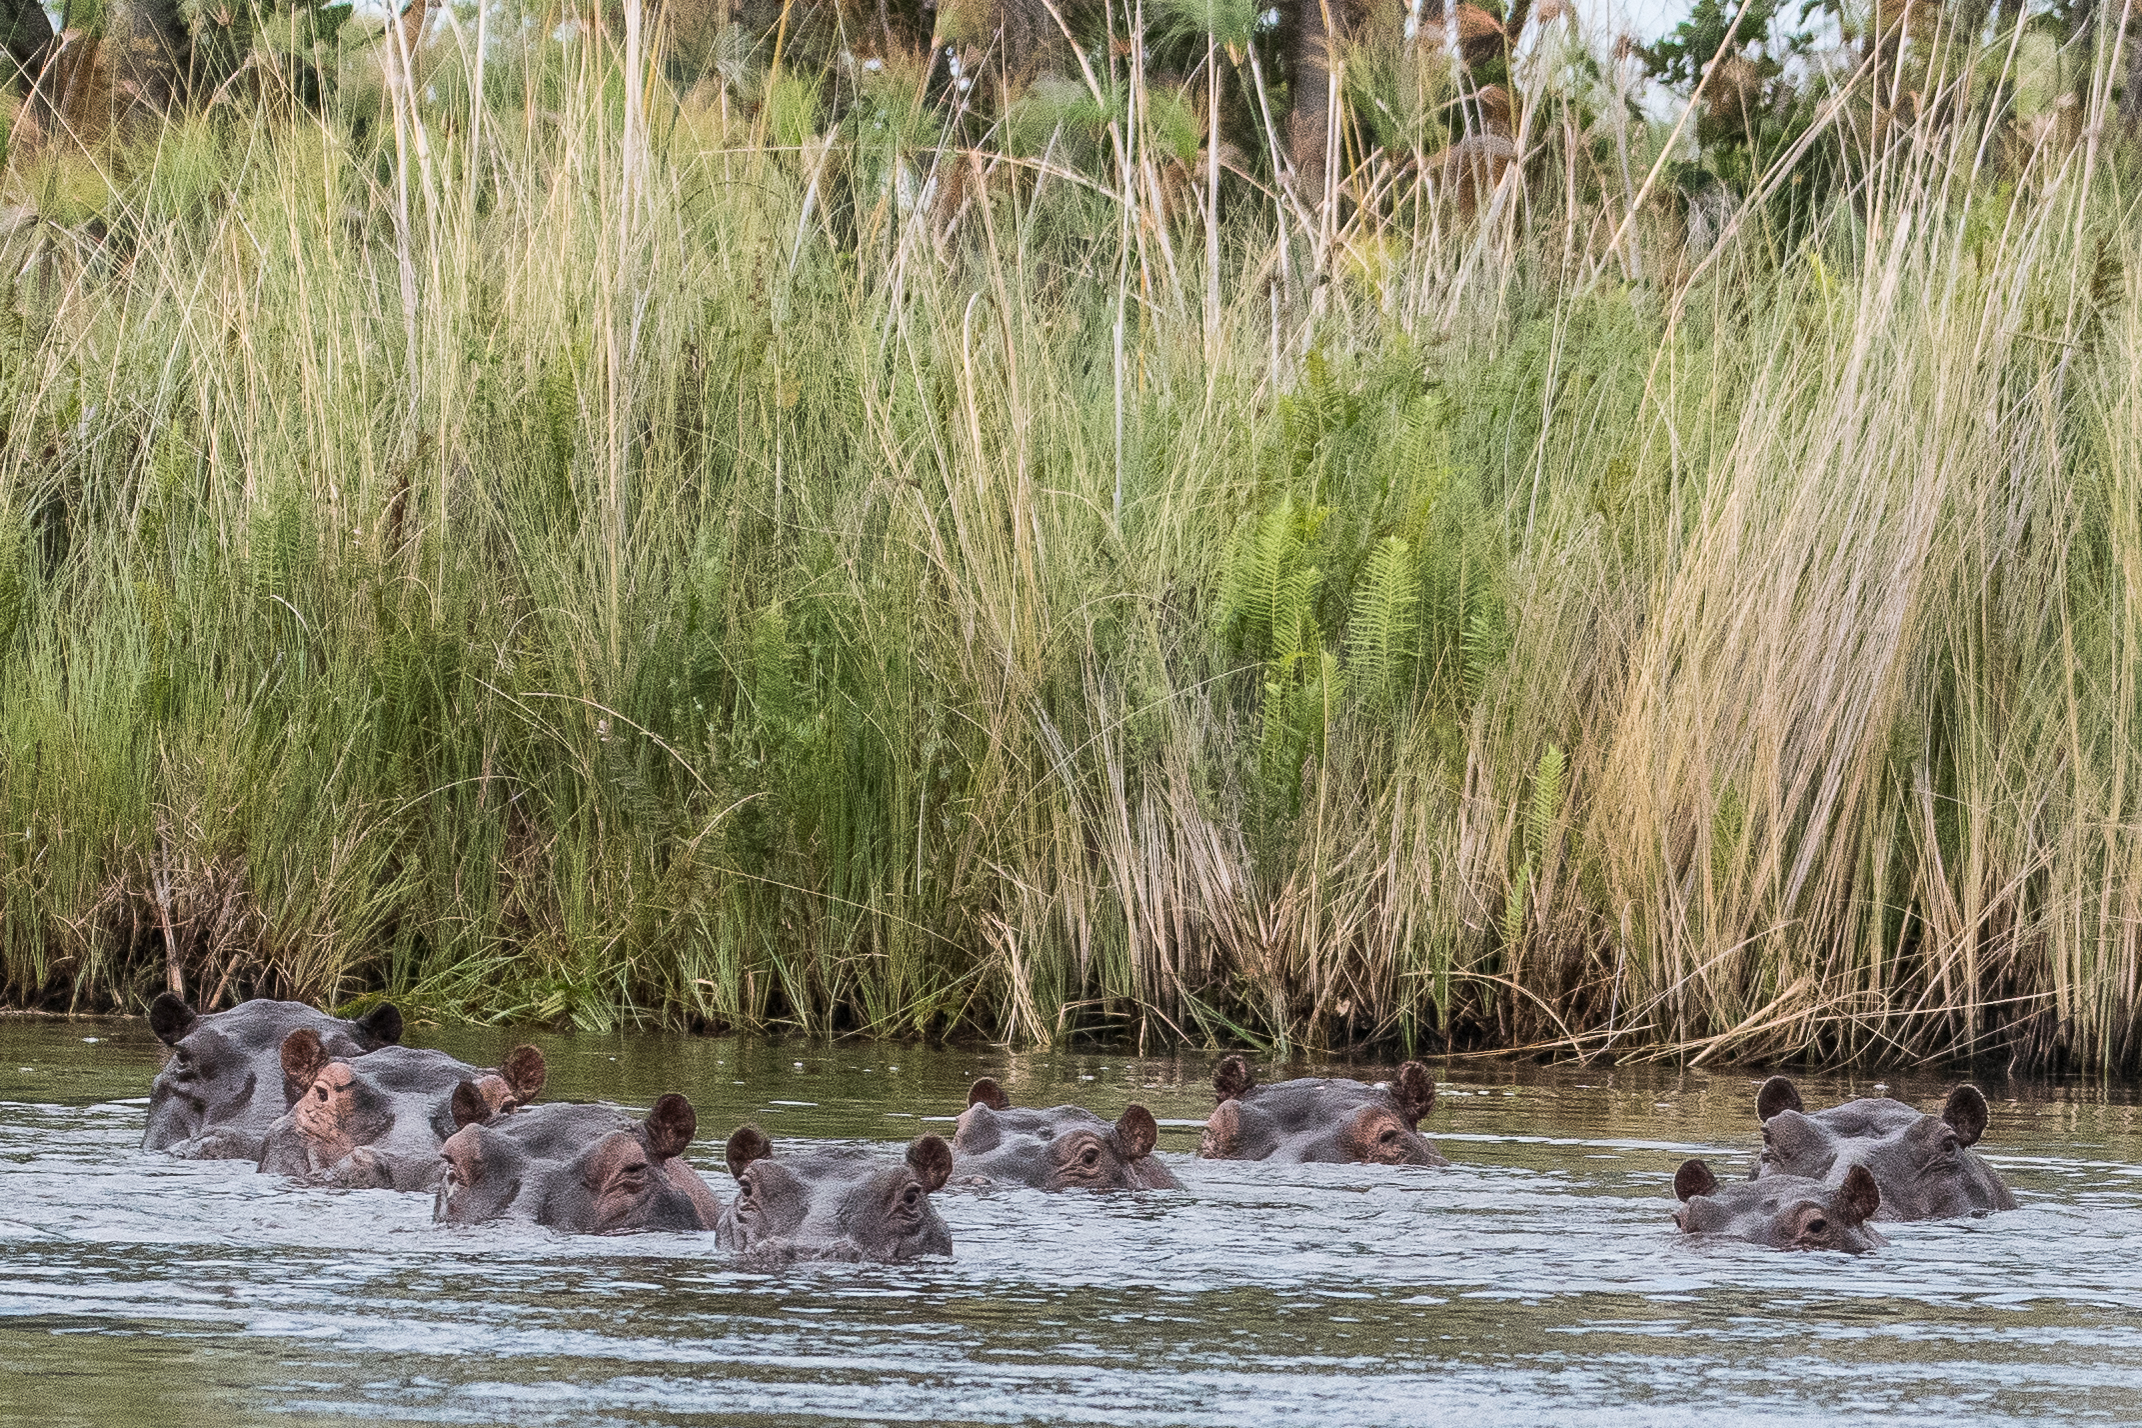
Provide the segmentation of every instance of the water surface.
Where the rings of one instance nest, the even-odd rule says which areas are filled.
[[[749,1119],[775,1137],[900,1143],[948,1124],[973,1076],[996,1075],[1020,1105],[1076,1100],[1111,1116],[1133,1098],[1151,1106],[1184,1191],[1107,1196],[999,1190],[937,1196],[957,1247],[950,1262],[738,1273],[700,1236],[567,1237],[528,1227],[435,1228],[426,1196],[296,1189],[239,1164],[176,1162],[136,1151],[161,1050],[142,1022],[0,1019],[0,1420],[28,1423],[593,1423],[1356,1424],[1553,1424],[2142,1421],[2142,1129],[2129,1091],[1994,1080],[1985,1146],[2023,1208],[1979,1222],[1889,1226],[1890,1246],[1863,1259],[1689,1241],[1672,1229],[1670,1176],[1686,1155],[1705,1154],[1723,1177],[1745,1173],[1757,1145],[1749,1072],[1437,1064],[1443,1095],[1424,1127],[1454,1168],[1278,1167],[1195,1162],[1212,1060],[632,1036],[533,1036],[550,1058],[549,1098],[647,1102],[671,1089],[693,1098],[703,1133],[690,1156],[718,1187],[726,1132]],[[1889,1088],[1931,1108],[1947,1088],[1939,1079],[1803,1077],[1809,1107]],[[412,1026],[407,1039],[487,1065],[521,1036]]]

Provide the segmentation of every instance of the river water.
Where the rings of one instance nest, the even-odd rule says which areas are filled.
[[[2142,1133],[2131,1091],[1995,1080],[1986,1152],[2015,1188],[2022,1208],[1979,1222],[1891,1226],[1889,1247],[1862,1258],[1694,1242],[1673,1230],[1670,1176],[1684,1156],[1706,1154],[1722,1176],[1746,1172],[1758,1139],[1750,1072],[1457,1063],[1435,1067],[1443,1095],[1424,1127],[1454,1168],[1279,1167],[1194,1161],[1212,1060],[660,1037],[533,1036],[550,1057],[549,1099],[692,1097],[703,1132],[690,1157],[721,1187],[721,1142],[746,1119],[775,1137],[900,1142],[950,1123],[973,1076],[996,1075],[1022,1106],[1076,1100],[1112,1116],[1134,1098],[1161,1117],[1163,1149],[1187,1190],[1111,1196],[996,1190],[936,1196],[957,1246],[952,1260],[904,1266],[807,1265],[773,1274],[730,1270],[705,1236],[564,1237],[528,1227],[435,1228],[426,1196],[294,1189],[239,1163],[179,1163],[136,1150],[160,1050],[142,1022],[0,1019],[0,1419],[11,1423],[1022,1424],[1606,1424],[2142,1422]],[[518,1035],[413,1026],[407,1038],[487,1065]],[[1869,1077],[1802,1078],[1809,1108],[1872,1090]],[[1898,1076],[1892,1092],[1931,1108],[1946,1083]]]

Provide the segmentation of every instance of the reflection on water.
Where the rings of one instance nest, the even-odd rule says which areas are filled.
[[[895,1268],[812,1264],[772,1274],[730,1271],[703,1235],[575,1239],[523,1227],[435,1228],[426,1196],[291,1189],[236,1163],[177,1163],[135,1151],[159,1048],[141,1023],[0,1021],[0,1419],[30,1423],[714,1423],[897,1422],[1177,1424],[1508,1423],[1804,1422],[2142,1420],[2142,1126],[2126,1092],[1996,1081],[1986,1146],[2023,1208],[1983,1222],[1889,1226],[1890,1247],[1861,1259],[1688,1242],[1672,1230],[1670,1178],[1682,1157],[1705,1154],[1722,1175],[1745,1173],[1756,1143],[1752,1074],[1451,1064],[1426,1130],[1457,1165],[1450,1170],[1209,1164],[1192,1161],[1211,1061],[626,1037],[544,1037],[552,1099],[692,1097],[704,1132],[691,1157],[721,1186],[720,1142],[745,1119],[775,1137],[897,1141],[949,1123],[974,1075],[996,1075],[1020,1105],[1077,1100],[1112,1118],[1132,1098],[1151,1105],[1184,1191],[1112,1197],[999,1189],[938,1197],[958,1248],[954,1260]],[[408,1038],[486,1065],[518,1037],[413,1027]],[[1871,1091],[1865,1077],[1803,1079],[1810,1107]],[[1944,1082],[1895,1078],[1897,1095],[1936,1105]]]

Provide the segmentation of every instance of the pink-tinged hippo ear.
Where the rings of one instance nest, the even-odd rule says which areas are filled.
[[[536,1100],[542,1092],[547,1080],[547,1062],[540,1049],[532,1045],[523,1045],[513,1049],[504,1060],[500,1068],[500,1075],[510,1088],[516,1105],[525,1106]]]
[[[908,1148],[906,1162],[920,1179],[926,1192],[934,1192],[942,1188],[949,1178],[952,1167],[952,1154],[949,1145],[940,1137],[934,1134],[925,1134],[915,1139]]]
[[[1783,1111],[1803,1112],[1803,1102],[1795,1084],[1789,1077],[1778,1075],[1768,1079],[1757,1092],[1757,1111],[1759,1122],[1767,1122]]]
[[[1245,1058],[1239,1055],[1229,1055],[1223,1059],[1215,1070],[1214,1081],[1216,1101],[1223,1104],[1238,1098],[1247,1093],[1256,1083],[1254,1072]]]
[[[1855,1164],[1847,1173],[1834,1203],[1834,1212],[1842,1224],[1849,1228],[1863,1223],[1874,1216],[1880,1205],[1880,1191],[1877,1183],[1865,1165]]]
[[[1967,1147],[1976,1144],[1983,1135],[1989,1121],[1989,1107],[1983,1093],[1969,1082],[1954,1088],[1945,1102],[1942,1118],[1955,1132],[1961,1145]]]
[[[1113,1144],[1118,1156],[1126,1162],[1141,1159],[1151,1154],[1157,1142],[1157,1122],[1147,1107],[1137,1103],[1130,1103],[1120,1117],[1112,1133]]]
[[[647,1152],[657,1161],[669,1160],[682,1153],[696,1136],[696,1113],[689,1100],[680,1094],[668,1093],[659,1098],[644,1122]]]
[[[320,1073],[330,1064],[331,1059],[316,1032],[308,1028],[301,1028],[288,1034],[281,1045],[279,1056],[284,1079],[286,1106],[295,1104],[306,1092]]]
[[[1209,1119],[1201,1138],[1199,1154],[1202,1159],[1229,1159],[1235,1154],[1241,1135],[1241,1114],[1239,1104],[1233,1101],[1224,1101],[1216,1109]]]
[[[368,1049],[377,1049],[382,1046],[399,1044],[404,1030],[402,1014],[392,1003],[382,1003],[355,1019],[355,1024],[365,1041],[369,1043]]]
[[[773,1153],[771,1142],[764,1132],[755,1126],[746,1125],[738,1128],[728,1140],[725,1153],[726,1162],[733,1177],[740,1179],[745,1169],[753,1162],[771,1157]]]
[[[198,1019],[194,1010],[184,999],[168,990],[158,994],[149,1007],[148,1022],[155,1035],[166,1045],[173,1045],[191,1031]]]
[[[1705,1161],[1699,1158],[1693,1158],[1684,1162],[1675,1173],[1674,1186],[1677,1198],[1684,1202],[1700,1196],[1709,1196],[1717,1190],[1718,1182]]]
[[[441,1148],[441,1157],[464,1184],[473,1186],[482,1180],[483,1163],[477,1136],[460,1133],[467,1128],[464,1122],[456,1133],[446,1139]],[[454,1099],[457,1112],[462,1098],[457,1094]],[[463,1082],[464,1087],[471,1083]]]
[[[993,1078],[984,1077],[976,1080],[971,1086],[967,1101],[969,1107],[980,1104],[993,1111],[1002,1112],[1010,1109],[1011,1103],[1008,1096]]]
[[[1398,1112],[1411,1128],[1417,1129],[1420,1121],[1428,1115],[1436,1100],[1437,1088],[1432,1076],[1422,1063],[1410,1061],[1401,1066],[1391,1088]]]
[[[450,1110],[457,1129],[486,1122],[492,1116],[492,1109],[478,1084],[472,1081],[465,1080],[458,1083],[451,1097]]]

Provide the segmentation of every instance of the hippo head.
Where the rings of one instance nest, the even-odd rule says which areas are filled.
[[[1041,1110],[1016,1110],[995,1080],[984,1077],[973,1084],[952,1145],[957,1171],[964,1177],[1024,1185],[1043,1190],[1181,1188],[1172,1173],[1152,1156],[1157,1141],[1158,1125],[1148,1108],[1132,1102],[1113,1125],[1094,1113],[1073,1105]]]
[[[431,1188],[443,1171],[438,1150],[472,1105],[477,1119],[490,1120],[538,1094],[546,1076],[542,1052],[528,1045],[514,1050],[500,1069],[478,1071],[439,1051],[394,1047],[351,1060],[336,1059],[312,1029],[302,1028],[286,1036],[279,1056],[288,1111],[266,1131],[259,1163],[262,1171],[351,1188],[367,1186],[418,1190]]]
[[[536,1101],[547,1082],[547,1062],[541,1050],[531,1044],[513,1048],[498,1068],[480,1071],[456,1082],[446,1106],[446,1118],[452,1123],[441,1128],[441,1139],[472,1123],[483,1123],[521,1111]]]
[[[513,1049],[496,1070],[484,1070],[471,1080],[460,1082],[454,1093],[457,1099],[453,1117],[457,1127],[467,1123],[462,1117],[459,1099],[465,1090],[478,1098],[484,1110],[483,1120],[509,1114],[534,1102],[540,1095],[547,1081],[547,1062],[540,1049],[532,1045],[523,1045]]]
[[[143,1150],[174,1150],[206,1157],[254,1157],[260,1153],[262,1135],[285,1110],[285,1098],[277,1093],[279,1048],[292,1030],[307,1029],[335,1056],[356,1057],[399,1041],[403,1019],[392,1004],[381,1004],[355,1020],[336,1019],[300,1003],[253,1000],[224,1012],[200,1015],[179,996],[165,991],[151,1005],[148,1018],[151,1029],[172,1053],[153,1083]]]
[[[1756,1179],[1780,1175],[1837,1181],[1840,1167],[1864,1166],[1881,1189],[1881,1219],[1915,1220],[1972,1216],[2015,1207],[2014,1197],[1990,1166],[1970,1148],[1983,1136],[1990,1114],[1983,1094],[1968,1082],[1953,1089],[1940,1115],[1926,1115],[1901,1102],[1884,1097],[1860,1099],[1811,1114],[1805,1112],[1796,1086],[1788,1077],[1774,1076],[1758,1091],[1757,1106],[1765,1143],[1755,1170]]]
[[[1230,1055],[1221,1062],[1214,1079],[1217,1106],[1202,1137],[1199,1153],[1204,1158],[1304,1162],[1445,1165],[1449,1164],[1416,1129],[1435,1104],[1437,1086],[1424,1064],[1407,1061],[1387,1086],[1374,1086],[1354,1080],[1305,1078],[1261,1087],[1245,1058]]]
[[[716,1230],[719,1245],[759,1262],[784,1263],[802,1259],[901,1262],[925,1255],[951,1253],[950,1234],[928,1197],[951,1176],[952,1148],[940,1137],[928,1133],[911,1142],[903,1160],[889,1164],[864,1151],[823,1151],[789,1159],[775,1159],[771,1142],[757,1127],[742,1126],[728,1139],[727,1163],[738,1184],[738,1195],[722,1213]]]
[[[1886,1242],[1867,1224],[1881,1205],[1882,1193],[1866,1167],[1855,1164],[1835,1187],[1800,1176],[1783,1175],[1720,1184],[1703,1159],[1689,1159],[1678,1169],[1674,1191],[1683,1204],[1674,1214],[1682,1233],[1728,1235],[1774,1248],[1861,1252]]]
[[[286,1036],[279,1053],[281,1077],[289,1109],[265,1134],[260,1170],[306,1180],[327,1174],[359,1148],[372,1145],[390,1133],[395,1123],[394,1100],[350,1061],[334,1059],[317,1032],[303,1027]]]
[[[673,1093],[660,1098],[644,1120],[627,1129],[598,1130],[568,1159],[540,1159],[504,1128],[474,1121],[450,1135],[441,1150],[446,1172],[435,1199],[435,1219],[447,1223],[476,1223],[513,1214],[562,1231],[607,1234],[654,1230],[693,1231],[709,1228],[703,1205],[682,1182],[680,1156],[696,1134],[696,1113],[687,1098]]]

